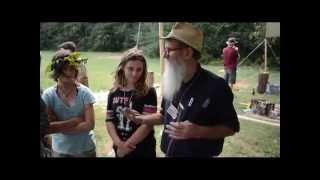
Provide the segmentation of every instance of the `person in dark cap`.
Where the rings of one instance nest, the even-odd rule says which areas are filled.
[[[233,89],[233,85],[236,83],[236,79],[237,65],[240,58],[239,50],[237,49],[239,48],[234,45],[238,43],[234,37],[230,37],[226,43],[227,45],[228,46],[223,49],[222,54],[224,64],[225,74],[224,78],[229,85],[231,89]]]
[[[165,67],[162,82],[163,89],[161,94],[163,95],[160,112],[147,115],[137,115],[130,111],[125,115],[132,121],[138,124],[145,124],[149,125],[164,124],[165,128],[162,134],[161,143],[161,150],[165,153],[166,157],[209,157],[218,156],[222,151],[225,137],[230,136],[238,132],[240,128],[236,112],[233,106],[233,95],[230,88],[224,79],[202,68],[199,62],[203,45],[203,34],[201,30],[190,23],[179,23],[174,25],[171,31],[166,37],[162,37],[165,41]]]
[[[74,42],[70,41],[66,41],[66,42],[61,43],[63,44],[58,45],[58,48],[61,49],[70,50],[71,52],[75,52],[76,50],[76,44]]]
[[[79,67],[80,68],[77,79],[78,81],[79,82],[84,85],[88,87],[89,87],[88,77],[87,73],[87,69],[85,65],[86,62],[82,62]],[[77,49],[76,44],[74,42],[70,41],[67,41],[63,43],[58,46],[59,49],[69,50],[72,53],[76,51]]]

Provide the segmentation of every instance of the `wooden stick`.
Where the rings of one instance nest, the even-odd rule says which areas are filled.
[[[162,76],[164,69],[163,57],[164,51],[164,40],[162,39],[160,39],[160,37],[163,37],[163,23],[159,23],[159,50],[160,60],[161,79],[162,77]]]
[[[159,48],[160,62],[160,73],[161,71],[160,78],[160,82],[162,82],[163,75],[164,69],[164,55],[163,57],[164,53],[164,40],[162,39],[160,39],[160,37],[163,37],[163,23],[160,23],[159,21]],[[162,93],[163,89],[162,83],[161,85],[160,90],[161,92],[159,93]]]
[[[265,38],[265,65],[264,72],[267,72],[267,38]]]

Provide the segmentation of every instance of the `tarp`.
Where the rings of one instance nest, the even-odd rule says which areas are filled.
[[[266,35],[267,39],[269,37],[280,37],[280,22],[273,22],[271,23],[266,23]]]

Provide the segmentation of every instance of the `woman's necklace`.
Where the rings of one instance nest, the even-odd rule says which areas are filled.
[[[124,88],[122,89],[124,94],[123,97],[123,107],[121,108],[120,115],[120,122],[118,128],[126,131],[131,131],[130,122],[130,120],[128,119],[126,120],[128,121],[124,122],[124,114],[126,110],[128,107],[126,107],[126,103],[125,99],[126,97],[126,93],[124,89]],[[129,108],[132,109],[132,102],[131,100],[133,96],[134,92],[133,90],[131,93],[131,96],[128,101],[129,102]],[[126,123],[125,127],[124,124],[124,123]]]
[[[129,103],[129,108],[132,109],[132,101],[131,101],[134,93],[132,90],[131,95],[128,101]],[[123,91],[124,95],[123,96],[123,101],[126,97],[126,93],[124,89]],[[125,100],[124,102],[124,106],[126,106]],[[129,90],[129,92],[130,92],[130,91]]]

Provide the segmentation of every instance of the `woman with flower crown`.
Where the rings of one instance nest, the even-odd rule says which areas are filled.
[[[93,130],[95,123],[94,110],[93,105],[95,101],[93,94],[89,88],[77,82],[76,79],[79,71],[78,69],[81,61],[86,60],[81,58],[78,52],[71,53],[70,51],[60,50],[55,53],[51,63],[47,68],[47,72],[52,72],[51,77],[54,81],[58,82],[54,86],[50,87],[43,92],[42,97],[47,106],[48,114],[48,118],[50,125],[47,133],[52,135],[52,143],[53,157],[96,157],[96,148],[94,134]]]

